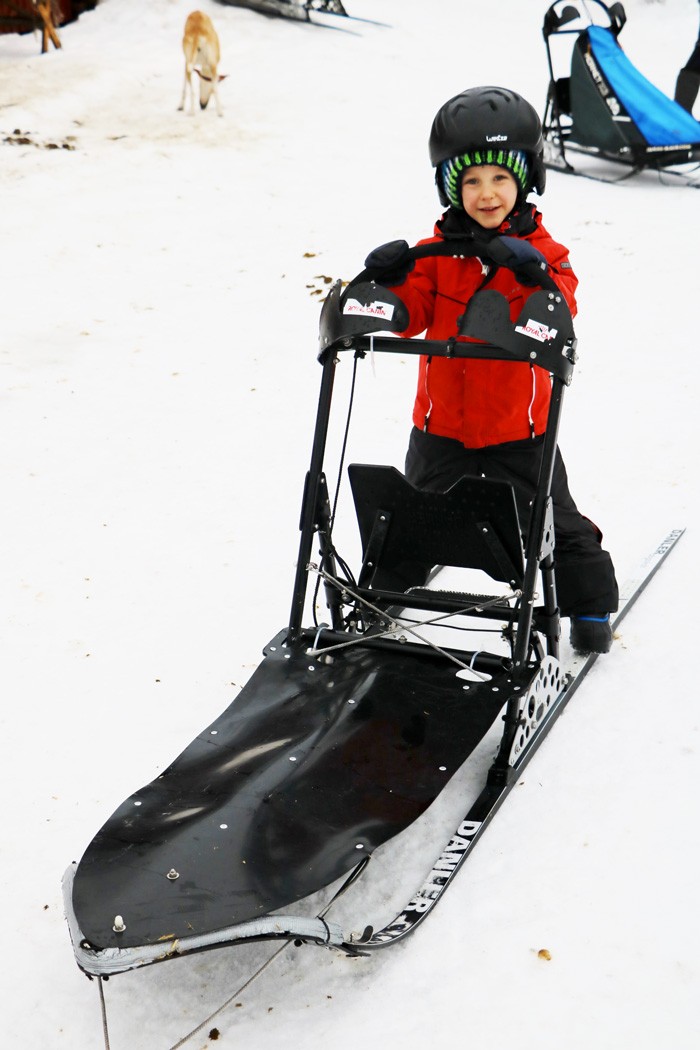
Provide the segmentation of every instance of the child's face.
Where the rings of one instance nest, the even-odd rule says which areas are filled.
[[[506,168],[490,165],[470,166],[463,177],[461,189],[462,204],[467,214],[484,228],[491,229],[498,228],[514,208],[518,192],[518,186],[513,175]]]

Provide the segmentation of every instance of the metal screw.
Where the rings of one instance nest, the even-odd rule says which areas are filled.
[[[179,878],[179,874],[176,870],[171,868],[166,877],[170,880],[173,881]]]

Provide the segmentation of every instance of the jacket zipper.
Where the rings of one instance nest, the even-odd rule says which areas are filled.
[[[432,357],[428,356],[426,360],[425,378],[424,387],[425,392],[428,402],[428,409],[424,417],[423,432],[427,433],[428,431],[430,418],[433,406],[429,391],[428,376]]]
[[[530,364],[532,380],[532,395],[530,403],[529,403],[527,412],[531,438],[534,439],[536,435],[534,422],[532,413],[536,394],[536,375],[534,371],[534,366]]]

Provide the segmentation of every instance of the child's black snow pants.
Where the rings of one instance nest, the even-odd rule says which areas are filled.
[[[459,441],[426,433],[414,427],[410,437],[405,470],[406,477],[415,487],[444,492],[464,475],[478,476],[510,482],[514,490],[521,526],[526,529],[537,484],[543,438],[474,449],[465,448]],[[555,535],[555,567],[558,602],[561,616],[613,612],[618,608],[618,588],[611,556],[601,546],[602,534],[596,526],[579,512],[569,490],[566,468],[557,448],[551,489]]]

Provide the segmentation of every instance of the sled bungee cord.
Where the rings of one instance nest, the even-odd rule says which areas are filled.
[[[409,324],[405,305],[368,270],[343,287],[336,281],[322,307],[319,330],[320,391],[299,521],[299,547],[288,622],[264,647],[262,661],[233,703],[154,779],[124,800],[64,876],[64,904],[77,965],[89,978],[98,977],[106,1049],[109,1043],[103,981],[124,972],[217,948],[276,941],[275,952],[220,1007],[170,1050],[183,1045],[240,995],[291,943],[364,957],[403,938],[431,913],[597,657],[561,652],[551,482],[564,394],[574,375],[576,343],[570,311],[559,289],[543,270],[515,322],[502,293],[486,288],[472,297],[449,340],[396,338]],[[551,378],[551,397],[535,497],[527,521],[521,521],[512,485],[484,477],[465,476],[445,492],[418,490],[392,465],[346,462],[358,370],[380,353],[400,360],[421,355],[507,361],[544,369]],[[464,798],[464,813],[422,883],[389,923],[377,927],[349,891],[366,870],[374,851],[405,832],[423,815],[457,773],[468,768],[480,786]],[[353,356],[350,397],[332,506],[324,468],[338,363]],[[657,545],[622,589],[617,626],[683,533],[675,528]],[[479,246],[473,240],[406,247],[409,256],[479,254]],[[424,585],[397,590],[398,569],[407,561],[437,567]],[[333,532],[348,520],[359,533],[360,557],[345,558]],[[326,916],[340,896],[360,912],[349,930]],[[316,608],[322,584],[330,623],[320,623]],[[309,898],[327,890],[331,897],[320,913]],[[485,741],[492,757],[484,767]]]

